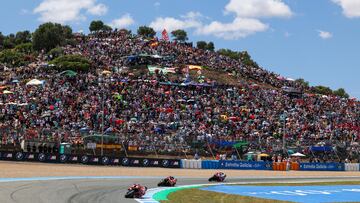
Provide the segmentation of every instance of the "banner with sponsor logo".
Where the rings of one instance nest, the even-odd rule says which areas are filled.
[[[251,161],[253,162],[247,161],[234,161],[220,160],[219,163],[219,168],[222,169],[229,169],[248,170],[272,170],[272,164],[271,162],[257,161]]]
[[[300,170],[315,171],[343,171],[345,170],[345,166],[344,163],[300,163]]]
[[[58,154],[42,153],[20,152],[0,152],[0,160],[17,161],[31,161],[35,162],[56,163],[72,163],[76,164],[99,165],[120,165],[124,166],[145,167],[152,167],[175,168],[181,168],[181,161],[176,159],[157,159],[149,158],[123,157],[98,156],[90,155],[74,155]]]

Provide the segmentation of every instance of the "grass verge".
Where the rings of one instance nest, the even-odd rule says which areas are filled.
[[[197,188],[186,189],[180,190],[173,192],[167,194],[167,200],[161,200],[160,203],[186,203],[190,202],[195,203],[255,203],[285,203],[288,201],[282,201],[269,199],[265,199],[246,196],[233,195],[208,191],[201,190]],[[360,181],[342,181],[340,182],[320,182],[298,183],[272,183],[250,184],[241,184],[241,186],[310,186],[343,185],[360,185]]]
[[[170,194],[167,198],[169,199],[167,200],[159,201],[162,203],[215,203],[289,203],[285,201],[280,201],[267,199],[263,199],[259,198],[244,196],[235,195],[220,193],[215,192],[205,191],[198,189],[185,189]]]

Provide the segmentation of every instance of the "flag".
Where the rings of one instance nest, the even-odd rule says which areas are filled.
[[[165,28],[162,32],[162,39],[165,41],[169,41],[168,31],[167,33],[166,29]]]

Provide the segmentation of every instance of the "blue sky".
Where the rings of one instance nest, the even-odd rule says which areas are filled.
[[[169,29],[184,29],[188,32],[189,40],[195,42],[199,40],[214,41],[216,48],[229,48],[235,50],[247,50],[258,63],[263,67],[287,77],[295,78],[303,78],[313,85],[322,85],[329,86],[334,89],[341,87],[345,88],[351,95],[360,99],[360,67],[360,0],[354,0],[195,0],[54,0],[3,0],[0,9],[0,30],[3,34],[7,34],[22,30],[29,30],[34,31],[39,24],[50,21],[71,25],[74,31],[81,31],[88,32],[88,26],[91,21],[99,19],[114,27],[127,28],[135,31],[139,25],[152,25],[156,30]]]

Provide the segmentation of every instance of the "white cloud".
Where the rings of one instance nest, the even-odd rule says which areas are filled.
[[[110,26],[114,28],[125,28],[135,23],[134,19],[132,18],[130,14],[126,14],[124,15],[118,19],[114,19],[111,23],[109,23]]]
[[[106,14],[108,9],[106,5],[102,4],[98,4],[92,7],[87,10],[90,14],[100,16]]]
[[[269,26],[256,19],[246,18],[235,18],[233,22],[229,23],[223,23],[216,21],[211,22],[211,23],[200,28],[196,31],[197,34],[206,35],[213,35],[217,37],[226,39],[228,40],[242,38],[246,37],[257,32],[261,32],[267,30]]]
[[[331,0],[335,3],[342,7],[344,15],[349,18],[353,18],[360,17],[360,1],[358,0]]]
[[[177,19],[172,17],[164,17],[166,18],[160,17],[156,18],[153,22],[151,22],[149,26],[153,28],[153,29],[157,31],[161,31],[165,29],[170,32],[174,30],[181,29],[197,28],[201,26],[202,24],[200,20],[199,19],[202,15],[198,12],[190,12],[185,15],[180,17],[182,18],[181,19]]]
[[[329,39],[333,37],[332,33],[326,31],[318,30],[319,36],[320,38],[325,39]]]
[[[225,12],[227,13],[231,13],[231,12],[235,13],[238,17],[249,18],[272,17],[290,17],[294,14],[293,13],[289,7],[281,0],[230,0],[230,1],[225,7]]]
[[[64,23],[85,20],[86,18],[85,13],[84,15],[83,10],[92,15],[104,15],[107,11],[107,7],[103,4],[98,4],[96,1],[98,0],[44,0],[32,11],[35,13],[40,15],[39,20],[43,22],[51,22]]]
[[[178,18],[170,17],[159,17],[149,24],[152,27],[157,31],[161,31],[165,28],[170,31],[178,29],[195,29],[195,34],[202,35],[213,35],[217,37],[229,40],[243,38],[258,32],[263,32],[269,29],[269,25],[261,21],[260,18],[280,17],[285,18],[291,17],[293,13],[287,4],[286,4],[281,0],[230,0],[228,4],[225,7],[225,13],[228,14],[232,13],[236,15],[233,20],[229,22],[212,21],[208,23],[203,22],[211,20],[209,18],[202,15],[201,13],[192,11]]]
[[[25,9],[21,9],[20,12],[21,15],[26,15],[30,13],[29,10]]]

